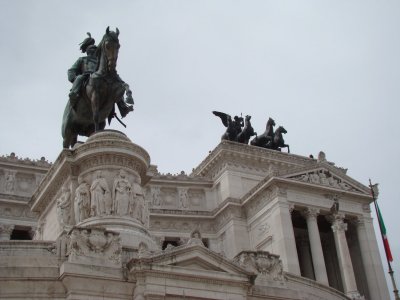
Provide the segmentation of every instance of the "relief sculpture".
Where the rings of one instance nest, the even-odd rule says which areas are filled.
[[[132,205],[130,207],[130,212],[131,216],[135,218],[144,224],[145,222],[145,202],[143,190],[138,181],[140,180],[136,179],[135,178],[135,182],[133,184],[133,192],[131,201]]]
[[[108,215],[111,214],[112,204],[112,200],[110,196],[110,191],[108,185],[106,181],[102,176],[102,172],[97,170],[96,174],[96,178],[93,182],[90,189],[91,195],[91,216],[98,216],[106,214]]]
[[[60,197],[58,198],[57,203],[57,216],[60,227],[63,229],[67,226],[70,225],[71,213],[71,193],[68,187],[64,185],[62,188],[62,192]]]
[[[90,187],[88,183],[81,177],[78,177],[78,181],[79,185],[75,193],[74,210],[76,223],[78,223],[84,220],[89,217],[90,213]]]
[[[115,214],[120,216],[124,216],[129,214],[129,204],[131,203],[132,191],[132,187],[130,183],[126,177],[126,174],[124,170],[120,170],[118,178],[115,179],[113,186],[112,195],[114,202],[114,206]]]

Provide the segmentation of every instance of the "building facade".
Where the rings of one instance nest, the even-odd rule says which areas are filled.
[[[12,155],[0,158],[0,298],[5,299],[310,299],[390,299],[372,222],[370,206],[372,200],[368,188],[346,175],[346,170],[326,160],[323,152],[315,159],[227,141],[223,141],[189,174],[160,174],[150,160],[149,154],[120,132],[108,130],[97,133],[71,150],[64,149],[55,162],[21,160]]]

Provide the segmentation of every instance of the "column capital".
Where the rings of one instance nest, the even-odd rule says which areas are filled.
[[[342,213],[334,213],[336,214],[327,215],[326,218],[332,225],[331,227],[333,231],[334,232],[339,231],[343,231],[343,232],[347,230],[347,225],[348,224],[344,223],[344,214]]]
[[[360,215],[353,218],[348,221],[356,226],[356,228],[364,227],[367,223],[372,223],[372,218],[366,217],[362,215]]]
[[[10,239],[12,232],[13,231],[15,226],[10,224],[0,224],[0,240],[10,240]]]
[[[303,210],[302,209],[301,215],[307,219],[309,218],[316,219],[320,212],[320,209],[315,208],[311,207],[308,207]]]
[[[295,205],[293,203],[289,203],[288,206],[290,214],[292,214],[295,208]]]

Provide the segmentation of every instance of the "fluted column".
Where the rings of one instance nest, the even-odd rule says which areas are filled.
[[[347,225],[344,221],[344,215],[339,213],[328,216],[327,218],[332,224],[332,228],[335,242],[336,250],[338,257],[339,264],[344,292],[349,298],[354,299],[363,299],[358,292],[352,263],[348,246],[345,233],[347,229]]]
[[[319,209],[311,208],[307,208],[301,213],[306,219],[312,257],[312,259],[316,281],[317,281],[326,285],[329,285],[325,262],[321,242],[319,230],[317,222],[317,217],[319,213]]]
[[[367,281],[369,294],[371,299],[389,299],[389,294],[382,266],[379,255],[379,251],[377,246],[371,217],[360,217],[354,222],[357,230],[357,236],[361,252],[361,256]]]
[[[10,240],[12,232],[14,228],[14,225],[6,224],[0,224],[0,240]]]

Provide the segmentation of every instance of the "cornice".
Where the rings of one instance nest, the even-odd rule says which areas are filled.
[[[223,163],[233,163],[239,165],[244,168],[253,168],[261,172],[267,172],[271,164],[277,166],[278,169],[290,169],[314,165],[317,161],[306,157],[277,151],[254,146],[237,143],[229,141],[222,141],[192,172],[191,176],[199,176],[209,178],[215,178],[220,173],[218,169],[223,169]]]
[[[6,155],[0,156],[0,164],[5,164],[14,166],[19,167],[35,167],[43,169],[47,169],[52,165],[43,157],[40,159],[21,158],[17,156],[16,156],[14,152],[13,151],[10,155]]]

